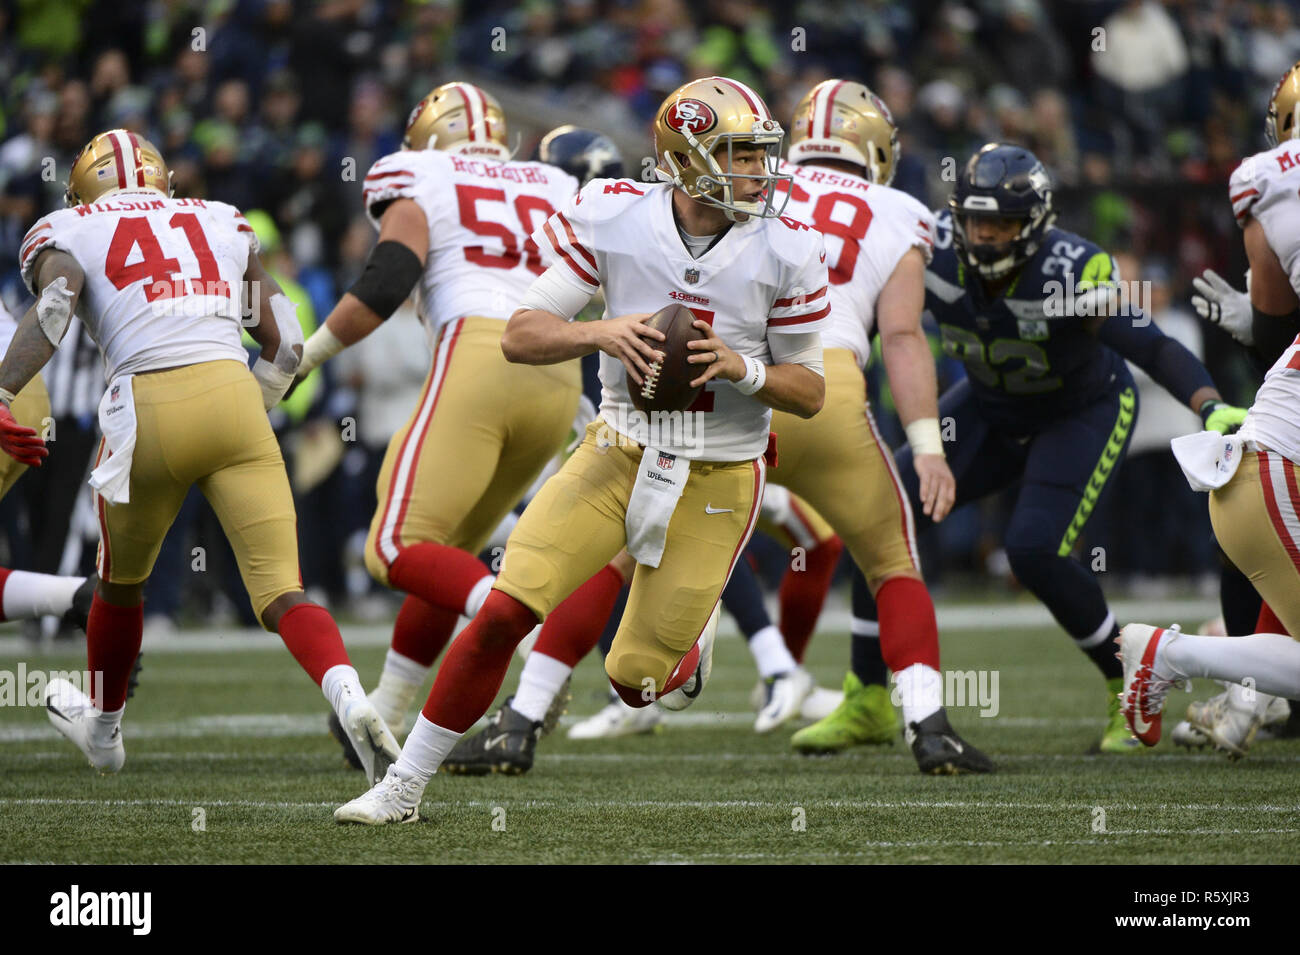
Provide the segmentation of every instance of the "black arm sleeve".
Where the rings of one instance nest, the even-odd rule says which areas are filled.
[[[418,281],[424,265],[419,258],[406,244],[393,240],[386,240],[378,243],[371,252],[361,276],[348,291],[384,320],[391,316],[408,296]]]
[[[1283,316],[1270,315],[1252,307],[1252,333],[1256,350],[1264,365],[1264,371],[1271,367],[1300,334],[1300,309],[1293,310],[1290,314]]]
[[[1138,325],[1134,320],[1140,317],[1129,312],[1109,317],[1102,325],[1098,333],[1098,339],[1144,370],[1152,379],[1185,404],[1190,402],[1191,396],[1202,387],[1213,387],[1213,381],[1202,363],[1180,343],[1162,333],[1148,317],[1145,325]]]

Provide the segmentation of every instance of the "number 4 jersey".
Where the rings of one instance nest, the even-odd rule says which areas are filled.
[[[244,277],[250,252],[258,249],[252,227],[234,207],[217,201],[167,198],[152,190],[117,192],[101,201],[51,213],[38,221],[26,235],[20,251],[20,268],[27,287],[36,296],[35,262],[46,249],[58,249],[76,259],[87,277],[76,311],[105,358],[107,380],[126,374],[225,359],[247,363],[248,355],[241,343]]]
[[[1000,430],[1019,436],[1028,435],[1092,403],[1130,377],[1122,358],[1087,329],[1095,319],[1086,303],[1093,303],[1089,290],[1119,282],[1118,270],[1110,256],[1088,240],[1057,228],[1048,229],[1037,252],[1024,264],[1002,295],[988,297],[978,277],[961,262],[954,248],[950,212],[936,214],[935,254],[926,274],[926,308],[939,325],[945,353],[963,362],[982,416]]]
[[[364,180],[364,200],[367,214],[378,229],[380,217],[393,199],[414,199],[426,216],[430,247],[418,288],[417,310],[432,338],[447,323],[469,315],[508,321],[532,281],[544,271],[539,249],[528,236],[578,191],[578,180],[556,167],[538,162],[502,162],[464,157],[431,149],[398,151],[375,162]]]

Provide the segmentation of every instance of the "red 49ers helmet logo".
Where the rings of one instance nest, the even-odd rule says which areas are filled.
[[[409,133],[411,128],[419,117],[424,109],[428,102],[428,97],[418,102],[408,115],[405,129]]]
[[[679,133],[689,133],[697,136],[713,128],[718,122],[716,114],[709,105],[697,99],[683,98],[669,105],[665,112],[664,121],[669,128]]]

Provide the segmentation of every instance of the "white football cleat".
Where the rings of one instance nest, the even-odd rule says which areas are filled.
[[[1274,698],[1236,686],[1206,701],[1189,703],[1187,714],[1188,723],[1199,732],[1219,751],[1226,752],[1231,760],[1237,760],[1245,755],[1264,721],[1265,715]]]
[[[92,767],[102,774],[116,773],[123,767],[125,756],[120,724],[114,728],[110,743],[104,746],[93,739],[94,721],[100,714],[86,695],[67,680],[59,678],[50,681],[46,686],[44,699],[48,717],[51,723],[87,757]]]
[[[659,728],[663,718],[662,712],[652,705],[639,708],[630,707],[614,694],[609,703],[596,714],[573,725],[567,732],[568,738],[578,740],[612,738],[654,732]]]
[[[800,716],[805,719],[816,721],[826,718],[840,706],[844,699],[844,693],[840,690],[836,690],[819,686],[815,686],[802,703],[800,711]]]
[[[815,687],[815,682],[812,676],[800,665],[791,670],[776,676],[767,684],[768,701],[756,718],[754,729],[757,733],[767,733],[794,718],[799,714],[802,704]]]
[[[716,605],[698,640],[700,654],[695,673],[681,686],[659,697],[658,704],[673,712],[683,710],[692,705],[702,692],[708,681],[711,674],[713,659],[713,653],[719,619],[719,606]]]
[[[1162,712],[1168,691],[1181,680],[1157,666],[1156,657],[1162,643],[1176,638],[1180,631],[1176,626],[1167,629],[1138,624],[1129,624],[1122,628],[1119,635],[1120,657],[1123,664],[1123,688],[1120,694],[1121,708],[1131,731],[1145,746],[1156,746],[1161,735]]]
[[[416,779],[407,779],[400,775],[395,766],[389,766],[386,775],[366,793],[335,810],[334,815],[336,822],[375,825],[411,823],[419,821],[419,804],[426,784]]]
[[[393,735],[375,707],[367,698],[361,697],[346,703],[340,722],[352,742],[354,751],[361,762],[361,767],[367,778],[373,784],[380,782],[391,765],[398,759],[401,751]]]

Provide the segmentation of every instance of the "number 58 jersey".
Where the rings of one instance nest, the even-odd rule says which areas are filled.
[[[531,232],[577,192],[579,181],[559,168],[538,162],[503,162],[466,157],[431,149],[399,151],[377,160],[365,178],[363,191],[366,213],[377,229],[384,211],[395,199],[412,199],[419,205],[427,220],[429,249],[418,286],[417,310],[431,338],[448,322],[467,316],[508,320],[532,281],[545,270],[536,244],[529,237]]]
[[[217,201],[167,198],[152,190],[113,193],[101,201],[57,211],[39,220],[27,233],[20,250],[20,271],[29,290],[37,296],[35,265],[42,252],[54,248],[74,257],[86,275],[76,311],[105,358],[107,381],[120,375],[230,358],[247,364],[248,355],[241,343],[241,318],[249,312],[243,299],[244,279],[250,253],[258,244],[251,227],[235,207]]]
[[[927,264],[932,260],[934,219],[930,211],[916,199],[889,186],[875,185],[856,175],[815,165],[782,162],[780,171],[794,176],[786,215],[810,224],[824,235],[829,275],[830,322],[822,335],[824,348],[842,348],[852,351],[861,369],[869,362],[877,299],[901,258],[911,247],[920,249]]]

